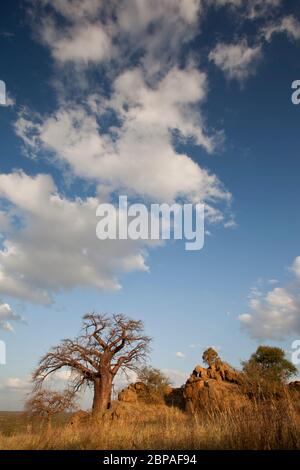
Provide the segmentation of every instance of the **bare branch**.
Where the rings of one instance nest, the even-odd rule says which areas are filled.
[[[95,397],[94,401],[106,394],[108,396],[111,392],[112,381],[119,370],[136,370],[138,366],[147,356],[149,349],[150,338],[144,335],[143,322],[130,319],[122,314],[116,314],[111,317],[104,314],[90,313],[84,316],[82,334],[73,340],[67,338],[43,356],[33,375],[33,380],[36,389],[40,389],[42,385],[48,377],[61,369],[66,368],[72,372],[70,382],[72,382],[72,389],[76,391],[89,384],[94,386]],[[99,387],[105,387],[105,394],[99,392]],[[105,400],[109,403],[109,397]]]

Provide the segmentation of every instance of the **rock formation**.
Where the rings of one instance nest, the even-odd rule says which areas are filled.
[[[207,368],[196,366],[185,385],[183,394],[186,406],[186,410],[193,413],[197,411],[204,410],[210,411],[213,410],[222,410],[230,407],[241,407],[246,403],[247,399],[242,393],[240,388],[241,378],[240,374],[228,365],[220,360],[219,360]]]
[[[175,406],[193,413],[199,410],[221,410],[227,407],[239,407],[244,405],[248,400],[241,390],[241,375],[226,363],[219,359],[206,368],[197,365],[184,386],[180,388],[174,388],[167,386],[159,391],[150,388],[141,382],[131,384],[120,392],[117,400],[123,404],[128,403],[137,406],[138,403],[151,404],[166,404],[169,406]]]
[[[143,382],[136,382],[138,383],[131,384],[120,392],[118,396],[118,401],[125,403],[136,403],[140,402],[147,404],[166,404],[169,406],[175,406],[184,410],[185,404],[183,396],[183,387],[179,388],[174,388],[168,385],[164,386],[160,389],[156,389],[153,387],[147,387]]]
[[[145,384],[141,382],[137,382],[133,384],[131,384],[120,392],[118,396],[118,400],[122,402],[133,403],[135,403],[142,399],[142,398],[147,391],[147,388]]]

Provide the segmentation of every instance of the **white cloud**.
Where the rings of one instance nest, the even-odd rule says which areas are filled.
[[[56,292],[81,286],[87,286],[99,289],[115,290],[119,288],[118,274],[134,270],[146,270],[144,252],[140,244],[129,240],[113,241],[109,240],[101,241],[96,238],[96,209],[100,200],[92,197],[84,199],[76,198],[72,200],[60,196],[51,177],[46,175],[31,177],[23,173],[0,174],[0,196],[9,202],[12,206],[7,215],[11,223],[4,233],[5,238],[0,253],[0,293],[39,303],[49,303]]]
[[[99,63],[112,58],[117,54],[120,60],[136,51],[144,51],[143,63],[149,75],[161,71],[161,66],[167,63],[170,59],[170,51],[174,56],[184,42],[192,38],[198,31],[197,26],[203,0],[137,0],[114,0],[107,2],[100,0],[70,0],[66,1],[58,0],[38,0],[34,2],[31,3],[36,7],[35,11],[36,17],[35,29],[39,38],[50,50],[54,58],[62,63],[71,61],[79,65],[86,65],[91,62]]]
[[[156,73],[160,74],[169,67],[173,65],[177,58],[178,53],[183,44],[194,38],[199,32],[199,21],[201,17],[203,0],[124,0],[122,7],[116,9],[116,14],[118,26],[118,30],[122,37],[125,36],[125,45],[128,40],[131,50],[138,50],[142,49],[144,52],[142,63],[148,76],[153,77]]]
[[[82,62],[87,64],[91,62],[100,62],[112,56],[112,47],[110,39],[101,26],[102,25],[84,25],[77,27],[73,27],[67,36],[60,38],[53,42],[52,47],[52,53],[55,59],[63,62],[65,61]]]
[[[215,65],[221,69],[229,79],[235,79],[242,82],[250,76],[254,74],[256,70],[256,66],[261,56],[261,46],[259,45],[252,47],[249,46],[245,38],[239,42],[232,44],[219,43],[209,55],[209,59],[215,63]]]
[[[30,388],[30,383],[29,378],[28,378],[8,377],[10,378],[3,379],[1,384],[0,385],[1,388],[10,391],[25,391]]]
[[[293,334],[300,334],[300,273],[299,269],[300,261],[300,257],[296,257],[291,270],[295,274],[294,286],[288,287],[277,287],[267,293],[263,296],[251,296],[249,305],[250,309],[250,313],[244,313],[238,317],[243,327],[252,337],[260,340],[267,339],[276,339],[281,340],[287,336]]]
[[[176,357],[180,358],[184,358],[187,356],[185,354],[179,351],[177,352],[176,353]]]
[[[237,224],[233,217],[231,218],[227,221],[224,223],[224,227],[227,228],[236,228],[237,226]]]
[[[290,40],[300,40],[300,23],[294,16],[290,15],[283,18],[279,21],[275,23],[270,24],[263,28],[263,35],[267,41],[271,41],[273,34],[285,33]]]
[[[91,96],[88,110],[82,106],[62,107],[54,114],[38,122],[21,116],[16,124],[17,132],[29,149],[36,153],[40,149],[52,152],[55,158],[68,164],[76,175],[104,184],[112,190],[121,189],[155,200],[174,201],[178,196],[193,200],[202,200],[207,202],[209,214],[214,220],[222,216],[217,209],[209,206],[214,202],[230,202],[230,194],[224,190],[217,177],[201,167],[185,154],[175,152],[173,141],[175,132],[183,139],[193,139],[195,143],[210,151],[214,148],[215,138],[207,134],[201,113],[194,109],[195,104],[201,104],[206,97],[207,90],[206,75],[194,69],[182,70],[173,67],[164,78],[154,87],[147,85],[140,69],[136,68],[121,74],[114,82],[114,92],[109,102],[98,95],[99,107]],[[109,129],[105,134],[98,126],[105,109],[113,109],[121,123],[121,127]]]
[[[92,63],[99,63],[112,57],[114,49],[112,43],[109,31],[104,23],[100,19],[100,13],[104,2],[97,0],[70,0],[66,1],[58,0],[51,1],[47,0],[38,0],[32,3],[34,8],[30,11],[35,13],[36,17],[35,28],[37,34],[40,41],[48,47],[54,59],[58,61],[61,65],[65,63],[72,62],[75,64],[86,66]]]
[[[10,305],[6,303],[2,303],[1,305],[0,303],[0,329],[2,329],[6,331],[11,332],[13,331],[13,326],[12,328],[11,322],[23,322],[24,324],[24,318],[20,315],[15,313],[12,309]]]
[[[271,279],[267,282],[269,282],[269,284],[278,284],[279,281],[276,279]]]
[[[198,35],[204,2],[200,0],[130,0],[106,2],[99,0],[32,0],[31,18],[35,37],[48,49],[55,61],[53,81],[57,95],[58,108],[44,117],[34,112],[21,112],[15,126],[16,133],[21,138],[28,153],[58,165],[61,170],[89,182],[94,190],[90,198],[68,198],[60,194],[52,178],[46,175],[31,177],[22,173],[0,174],[0,197],[10,204],[0,214],[0,223],[4,238],[0,255],[0,293],[40,303],[50,303],[57,292],[86,285],[98,289],[120,289],[120,274],[134,270],[148,270],[145,261],[149,244],[130,241],[99,241],[95,235],[95,211],[100,199],[104,203],[117,191],[149,201],[172,202],[179,199],[194,202],[205,202],[207,221],[226,224],[226,214],[232,196],[223,186],[217,176],[189,157],[184,150],[178,152],[178,142],[184,145],[192,143],[212,154],[222,138],[222,133],[209,129],[202,111],[208,92],[208,82],[206,74],[198,69],[194,60],[189,57],[179,66],[178,54],[185,43]],[[105,91],[95,85],[99,72],[105,76],[110,89]]]
[[[158,3],[157,0],[124,0],[122,7],[118,12],[118,22],[122,29],[126,30],[129,32],[140,30],[141,28],[145,29],[150,24],[161,19],[172,22],[172,21],[179,20],[191,25],[197,22],[197,17],[201,9],[201,0],[160,0]]]

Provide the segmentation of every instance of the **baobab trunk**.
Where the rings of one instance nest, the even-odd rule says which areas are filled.
[[[93,415],[102,415],[110,406],[111,399],[112,381],[112,377],[109,371],[108,373],[102,374],[101,378],[96,378],[94,382],[94,394],[92,411]]]

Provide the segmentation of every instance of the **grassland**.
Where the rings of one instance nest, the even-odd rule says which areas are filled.
[[[69,416],[64,416],[55,421],[50,429],[38,420],[33,421],[21,413],[0,413],[0,449],[6,450],[19,449],[121,449],[192,449],[300,449],[300,416],[297,402],[292,400],[286,400],[278,402],[272,401],[265,403],[253,403],[248,407],[238,410],[232,410],[228,409],[221,412],[205,413],[193,417],[174,407],[169,407],[165,405],[151,405],[139,404],[137,412],[133,415],[130,411],[117,419],[106,419],[96,422],[92,419],[70,425]]]

